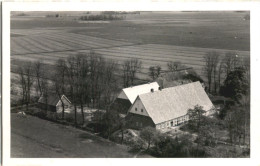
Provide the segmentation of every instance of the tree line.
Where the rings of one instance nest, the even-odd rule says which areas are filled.
[[[222,84],[222,80],[225,80],[229,73],[239,67],[244,69],[246,78],[245,80],[248,81],[250,80],[250,58],[248,57],[240,57],[234,52],[227,52],[223,58],[221,58],[220,54],[215,51],[211,51],[213,52],[209,52],[204,56],[205,64],[203,70],[206,76],[208,84],[207,89],[208,93],[219,94]],[[224,79],[221,78],[224,76]]]
[[[47,100],[49,95],[57,95],[60,99],[64,93],[72,102],[75,114],[75,125],[77,125],[77,107],[81,107],[82,119],[84,124],[84,112],[83,110],[84,106],[106,109],[110,106],[114,99],[116,94],[120,89],[120,87],[128,87],[134,85],[137,78],[136,74],[141,68],[141,62],[137,59],[130,59],[125,61],[122,66],[123,70],[119,69],[117,62],[107,59],[91,50],[89,54],[80,54],[72,55],[65,59],[59,59],[56,61],[51,73],[47,73],[46,66],[40,62],[29,62],[19,67],[18,71],[19,79],[19,84],[21,88],[21,103],[26,105],[28,111],[28,104],[31,103],[31,98],[34,88],[38,98],[42,96]],[[64,104],[62,100],[62,119],[64,119]]]

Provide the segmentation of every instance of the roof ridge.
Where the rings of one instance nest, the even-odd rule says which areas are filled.
[[[197,82],[193,82],[189,83],[176,86],[165,88],[157,91],[145,93],[138,95],[140,96],[149,95],[147,94],[152,94],[153,92],[153,94],[162,92],[163,90],[164,92],[171,89],[174,89],[185,86],[197,83],[199,83],[199,81],[195,81]]]
[[[134,88],[142,86],[151,84],[155,83],[159,84],[156,82],[157,81],[153,82],[137,85],[135,86],[126,87],[128,88],[123,88],[122,90]]]

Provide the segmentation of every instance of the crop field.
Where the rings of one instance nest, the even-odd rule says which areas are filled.
[[[49,66],[54,65],[56,60],[60,58],[64,58],[79,53],[88,53],[92,50],[106,58],[116,61],[120,65],[126,60],[132,58],[138,58],[142,63],[142,69],[137,76],[141,79],[149,80],[148,71],[149,67],[157,65],[161,66],[163,70],[167,70],[167,63],[171,61],[179,61],[188,67],[192,67],[205,81],[205,75],[202,70],[205,63],[203,56],[209,52],[214,51],[220,53],[222,58],[228,52],[234,52],[240,57],[250,57],[250,21],[243,19],[247,12],[176,12],[172,13],[162,12],[155,13],[143,12],[139,15],[127,15],[126,20],[114,21],[103,23],[82,23],[78,21],[76,16],[57,18],[47,18],[33,12],[27,15],[35,15],[34,17],[26,16],[11,16],[11,62],[12,82],[17,83],[18,77],[16,73],[18,67],[27,61],[40,61]]]

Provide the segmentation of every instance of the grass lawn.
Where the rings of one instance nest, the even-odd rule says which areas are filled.
[[[69,126],[65,126],[31,116],[22,117],[12,112],[11,117],[11,157],[22,157],[29,158],[33,157],[42,158],[46,157],[51,158],[69,157],[76,158],[104,158],[108,157],[117,158],[128,158],[135,157],[135,154],[128,152],[128,147],[126,146],[119,145],[102,138],[88,132],[83,131]],[[137,157],[143,157],[141,155]],[[146,155],[145,157],[150,157]]]

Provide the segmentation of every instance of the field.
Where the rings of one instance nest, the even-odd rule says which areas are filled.
[[[115,157],[119,158],[122,157],[127,158],[136,156],[137,157],[151,157],[148,155],[137,155],[129,152],[126,146],[116,144],[107,140],[90,133],[67,126],[62,125],[27,115],[26,117],[17,116],[14,112],[11,116],[11,157],[20,158],[56,158],[73,157],[77,158],[92,157],[96,158]]]
[[[203,56],[211,51],[216,51],[223,55],[228,52],[235,52],[240,57],[250,57],[250,21],[243,19],[248,12],[148,12],[142,12],[140,14],[131,14],[127,15],[125,20],[105,22],[81,22],[77,19],[79,15],[84,15],[84,12],[70,13],[59,18],[48,18],[44,16],[48,13],[40,12],[27,12],[26,16],[22,16],[13,14],[11,18],[11,63],[12,77],[12,82],[17,82],[17,69],[23,62],[40,60],[47,65],[53,65],[57,59],[67,57],[79,53],[87,53],[92,50],[108,59],[112,59],[118,62],[119,66],[125,59],[136,58],[142,60],[142,69],[138,74],[138,78],[149,80],[148,71],[149,66],[160,65],[163,70],[167,70],[166,62],[173,61],[179,61],[188,67],[193,67],[201,77],[205,80],[205,75],[203,72],[204,61]]]

